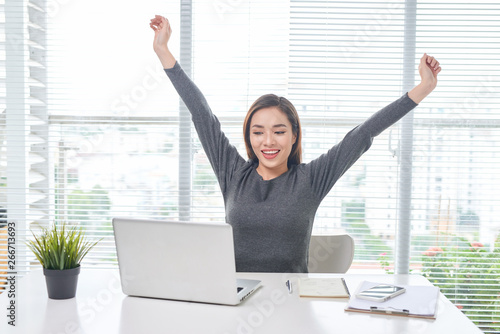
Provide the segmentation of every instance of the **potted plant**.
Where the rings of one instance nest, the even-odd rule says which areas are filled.
[[[70,228],[65,225],[59,228],[55,225],[51,228],[42,228],[42,233],[38,236],[33,233],[34,239],[27,242],[27,245],[33,252],[42,266],[46,281],[47,289],[49,298],[54,299],[66,299],[75,297],[78,278],[80,271],[80,262],[91,249],[98,243],[85,240],[83,231],[75,226]]]

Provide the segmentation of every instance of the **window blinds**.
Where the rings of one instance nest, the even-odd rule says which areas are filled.
[[[399,224],[406,214],[411,232],[405,234],[410,242],[409,256],[399,255],[413,273],[423,273],[486,331],[496,331],[498,296],[498,235],[496,190],[499,185],[498,162],[500,69],[498,50],[500,43],[500,6],[494,0],[473,4],[462,1],[224,1],[153,1],[140,5],[112,0],[49,4],[42,0],[23,2],[2,1],[1,118],[0,205],[7,218],[18,221],[20,239],[28,236],[28,229],[41,225],[68,223],[83,226],[91,238],[104,238],[85,260],[84,266],[113,267],[117,265],[110,221],[115,216],[224,221],[224,208],[218,185],[182,104],[151,49],[153,33],[147,25],[153,14],[167,15],[174,29],[170,44],[174,54],[205,95],[230,140],[246,157],[242,136],[242,122],[248,108],[257,97],[270,92],[288,97],[296,106],[302,121],[304,162],[312,160],[342,139],[343,135],[386,104],[398,98],[419,81],[417,63],[424,52],[434,55],[444,64],[438,87],[413,113],[409,121],[396,124],[376,138],[370,150],[340,179],[317,212],[314,233],[349,233],[357,240],[353,270],[393,271]],[[411,161],[403,160],[404,143],[410,143]],[[25,269],[30,265],[31,254],[21,249]],[[402,189],[409,193],[409,200],[403,203]],[[0,260],[0,273],[6,264]],[[117,19],[110,23],[110,12]],[[409,166],[411,174],[402,173]]]
[[[340,141],[345,134],[375,112],[403,94],[404,34],[405,19],[404,2],[351,2],[291,1],[289,95],[301,112],[304,135],[305,157],[307,162],[318,156]],[[342,177],[322,203],[315,221],[314,233],[336,233],[349,232],[356,240],[355,266],[362,268],[378,268],[378,253],[392,253],[397,219],[398,195],[398,159],[396,154],[400,135],[398,127],[394,126],[386,131],[376,139],[370,150]]]
[[[485,332],[498,332],[500,279],[498,263],[500,259],[499,229],[497,219],[499,203],[496,195],[500,179],[498,142],[500,138],[500,59],[497,54],[500,43],[500,4],[495,1],[484,1],[473,5],[466,2],[430,2],[418,2],[417,19],[417,50],[438,54],[446,67],[446,71],[435,94],[429,97],[424,108],[415,114],[415,134],[414,173],[411,268],[416,272],[422,272],[441,289],[444,294],[461,309]]]
[[[0,131],[1,155],[0,162],[0,209],[2,213],[0,224],[0,286],[6,281],[6,272],[23,274],[29,266],[24,243],[27,232],[27,225],[35,220],[43,224],[47,222],[53,203],[50,196],[49,184],[52,174],[49,165],[49,152],[47,148],[48,119],[46,89],[47,85],[46,66],[46,17],[40,1],[33,0],[23,2],[7,0],[1,2],[2,39],[0,57],[1,69]]]
[[[326,2],[292,1],[290,57],[292,65],[290,83],[294,82],[305,106],[316,111],[325,105],[332,108],[321,125],[325,132],[319,138],[327,138],[340,131],[338,124],[332,123],[337,111],[360,118],[351,121],[350,128],[366,117],[362,111],[383,105],[395,91],[404,92],[412,79],[418,83],[417,59],[425,52],[436,56],[443,65],[438,87],[414,112],[410,124],[401,122],[378,137],[371,148],[334,188],[318,212],[315,227],[317,233],[338,229],[347,231],[356,238],[355,268],[382,268],[394,272],[395,244],[403,213],[409,214],[411,233],[406,235],[410,246],[409,265],[411,273],[423,273],[432,281],[477,324],[486,332],[497,332],[499,278],[499,229],[495,221],[498,204],[494,191],[498,186],[498,134],[500,83],[500,59],[496,56],[500,43],[499,24],[500,6],[494,0],[473,5],[465,2],[354,2]],[[402,183],[409,181],[402,174],[405,163],[401,153],[403,142],[412,141],[410,203],[403,203]],[[413,68],[409,69],[403,58],[413,50],[414,54]],[[414,29],[414,39],[408,39],[408,29]],[[322,143],[322,139],[314,138],[314,144]],[[407,205],[408,211],[402,210],[402,205]],[[339,117],[345,122],[349,117]],[[403,128],[409,125],[411,132]],[[413,71],[413,78],[407,73]]]

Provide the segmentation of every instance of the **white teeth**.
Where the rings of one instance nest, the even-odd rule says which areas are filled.
[[[275,154],[279,152],[279,150],[276,150],[272,151],[261,151],[265,154]]]

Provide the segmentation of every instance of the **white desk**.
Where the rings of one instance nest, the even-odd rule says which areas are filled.
[[[36,271],[17,281],[16,292],[16,328],[8,325],[7,310],[10,300],[5,292],[0,295],[0,333],[58,334],[141,333],[207,333],[228,334],[279,333],[368,333],[372,334],[435,333],[473,334],[482,332],[441,294],[438,304],[437,320],[432,320],[383,315],[372,315],[343,311],[348,300],[299,298],[296,287],[292,294],[288,294],[284,282],[290,277],[295,284],[299,275],[295,274],[239,274],[243,277],[263,280],[263,287],[239,306],[226,306],[140,298],[125,296],[121,291],[118,272],[114,270],[104,270],[82,269],[76,298],[66,300],[52,300],[47,297],[44,277],[41,271]],[[407,275],[343,275],[352,293],[363,280],[386,282],[398,284],[429,285],[428,281],[421,276]]]

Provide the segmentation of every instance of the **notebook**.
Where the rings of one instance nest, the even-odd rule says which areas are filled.
[[[318,278],[309,277],[305,278],[299,278],[299,295],[302,297],[310,297],[333,298],[349,298],[350,294],[347,286],[344,279],[339,277],[329,278]]]
[[[261,284],[259,280],[237,279],[236,275],[232,226],[224,223],[201,223],[125,218],[116,218],[112,219],[121,281],[122,290],[126,295],[218,304],[237,305],[258,288]]]

